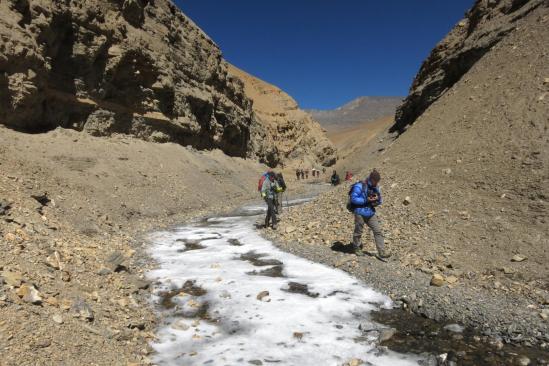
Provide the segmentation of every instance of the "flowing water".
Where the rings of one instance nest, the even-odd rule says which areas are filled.
[[[418,356],[396,353],[378,345],[378,337],[385,327],[372,321],[371,312],[378,309],[391,307],[391,300],[343,272],[281,251],[257,233],[255,224],[264,208],[248,206],[231,216],[213,218],[153,235],[151,254],[159,266],[148,275],[156,284],[153,299],[163,313],[164,323],[153,346],[156,352],[154,362],[160,365],[264,365],[268,364],[291,365],[340,365],[352,359],[360,359],[374,365],[417,365]]]

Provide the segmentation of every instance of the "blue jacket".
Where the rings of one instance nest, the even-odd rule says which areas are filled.
[[[366,218],[369,218],[375,215],[375,207],[382,204],[382,198],[381,193],[379,187],[372,187],[369,179],[366,185],[362,182],[358,182],[353,185],[351,189],[350,197],[351,203],[355,208],[353,212]],[[369,203],[367,199],[369,193],[373,193],[377,194],[378,200],[373,203]]]

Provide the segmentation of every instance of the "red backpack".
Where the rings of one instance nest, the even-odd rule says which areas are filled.
[[[264,173],[259,180],[258,185],[258,192],[260,192],[262,188],[262,186],[264,182],[267,177],[268,173]]]

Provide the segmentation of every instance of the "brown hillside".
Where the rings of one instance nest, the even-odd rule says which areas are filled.
[[[389,265],[367,262],[376,269],[365,275],[361,266],[350,269],[398,298],[405,296],[413,311],[440,320],[453,320],[484,329],[487,334],[497,334],[527,342],[542,343],[547,341],[548,325],[539,315],[549,298],[549,232],[548,228],[549,164],[549,89],[547,56],[549,52],[549,12],[545,5],[531,8],[535,2],[522,2],[523,8],[532,10],[515,19],[506,18],[513,27],[450,88],[419,117],[410,128],[383,151],[364,164],[364,168],[377,167],[381,172],[385,203],[379,210],[393,258]],[[352,217],[344,210],[348,187],[344,186],[325,195],[313,204],[293,210],[285,225],[306,229],[286,233],[282,226],[282,237],[289,243],[299,241],[308,245],[321,244],[328,247],[336,241],[349,242],[352,231]],[[432,273],[440,273],[454,282],[443,288],[428,286]],[[490,23],[480,22],[477,32],[490,34]],[[469,14],[477,14],[487,2],[479,1]],[[409,197],[410,205],[403,205],[404,197]],[[516,256],[528,259],[511,261]]]
[[[231,65],[229,69],[230,74],[234,75],[243,81],[245,94],[253,101],[253,110],[261,128],[256,129],[253,140],[255,144],[268,146],[267,150],[271,150],[275,156],[273,160],[293,161],[297,164],[303,164],[310,166],[322,165],[327,166],[333,165],[336,160],[336,153],[335,149],[318,123],[312,119],[310,115],[300,109],[294,99],[277,87],[267,83]],[[256,150],[263,150],[263,148],[256,148]]]

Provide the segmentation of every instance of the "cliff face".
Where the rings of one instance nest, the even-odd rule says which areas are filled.
[[[268,150],[261,150],[267,145],[252,140],[261,128],[255,119],[251,102],[244,93],[242,81],[228,74],[228,67],[217,45],[173,4],[166,0],[89,0],[84,2],[53,0],[7,0],[0,3],[0,122],[14,129],[27,132],[42,132],[58,127],[71,128],[98,136],[108,136],[115,133],[126,134],[155,142],[173,142],[201,149],[221,149],[228,155],[242,157],[258,157],[274,166],[282,158]],[[263,131],[268,134],[273,130],[268,128]]]
[[[283,161],[300,165],[304,164],[313,166],[317,165],[330,166],[336,162],[336,150],[318,123],[308,114],[299,108],[295,100],[278,88],[259,79],[231,65],[228,72],[243,81],[245,94],[253,101],[253,109],[257,121],[252,127],[252,142],[254,151],[258,151],[261,159],[270,162]]]
[[[58,126],[84,130],[95,135],[109,135],[113,133],[124,133],[156,141],[172,141],[201,148],[219,148],[233,156],[244,156],[248,153],[249,131],[252,118],[250,101],[243,95],[241,85],[227,76],[227,67],[217,46],[197,27],[172,4],[162,0],[113,0],[109,1],[89,0],[84,3],[75,1],[13,0],[0,3],[0,33],[3,39],[0,51],[0,77],[1,103],[0,120],[8,126],[25,131],[44,131]]]
[[[412,124],[427,108],[450,88],[478,61],[491,49],[515,29],[519,21],[538,7],[547,7],[547,2],[543,0],[477,0],[472,8],[456,26],[433,50],[430,55],[423,63],[419,72],[413,82],[408,96],[396,111],[395,120],[392,131],[404,131],[407,125]]]

